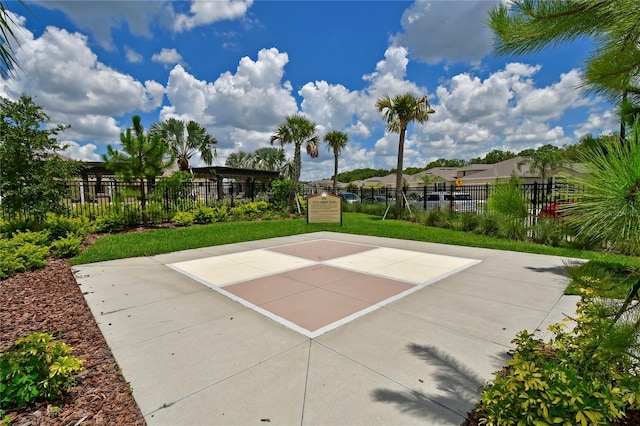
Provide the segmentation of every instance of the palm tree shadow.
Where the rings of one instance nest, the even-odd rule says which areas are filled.
[[[412,390],[400,391],[385,389],[375,389],[372,393],[372,397],[375,401],[395,404],[401,412],[410,413],[434,422],[441,421],[459,424],[463,422],[467,414],[476,404],[480,395],[480,389],[486,385],[486,380],[451,355],[434,346],[411,343],[408,347],[409,351],[437,370],[430,379],[434,382],[436,387],[440,392],[432,395]],[[494,356],[494,363],[497,369],[501,368],[510,356],[506,353]]]

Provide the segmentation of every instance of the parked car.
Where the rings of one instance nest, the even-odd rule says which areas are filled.
[[[554,218],[560,218],[564,217],[567,213],[563,211],[563,206],[570,204],[574,201],[570,200],[565,200],[563,201],[559,201],[547,204],[544,204],[538,215],[539,217]]]
[[[340,195],[344,201],[350,204],[354,203],[358,203],[362,201],[361,200],[360,197],[356,194],[348,192],[347,192],[340,194]]]
[[[383,195],[377,195],[373,196],[370,196],[366,197],[361,201],[364,203],[378,203],[385,204],[394,202],[394,200],[392,199],[388,199]]]
[[[423,200],[419,205],[426,206],[426,210],[431,211],[441,209],[450,209],[459,212],[476,212],[478,202],[472,199],[470,194],[459,192],[455,192],[451,193],[447,192],[435,192],[437,193],[428,194],[426,200],[426,204]]]

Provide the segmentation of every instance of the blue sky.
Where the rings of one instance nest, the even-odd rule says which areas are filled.
[[[0,81],[0,96],[16,99],[23,93],[33,96],[38,104],[43,105],[54,122],[72,125],[58,139],[69,144],[66,155],[81,160],[99,160],[109,144],[118,147],[119,134],[130,125],[132,115],[141,115],[145,126],[172,117],[200,122],[219,141],[215,165],[223,165],[228,154],[241,150],[249,152],[269,145],[269,137],[288,114],[303,112],[318,124],[319,137],[332,130],[346,131],[350,141],[340,157],[340,172],[365,167],[390,169],[396,166],[398,134],[386,134],[384,124],[374,105],[379,96],[408,92],[427,96],[436,112],[425,124],[410,127],[405,148],[405,167],[420,167],[437,158],[473,158],[497,148],[516,152],[548,143],[559,146],[574,143],[587,132],[595,135],[617,131],[614,107],[577,89],[581,82],[580,67],[593,47],[589,39],[526,56],[494,56],[491,49],[492,35],[484,23],[488,9],[498,2],[489,0],[405,1],[278,1],[264,0],[120,1],[27,0],[29,11],[13,0],[7,6],[15,13],[21,47],[16,55],[21,68],[16,79]],[[323,146],[319,159],[303,158],[302,180],[312,180],[331,177],[334,157]],[[196,157],[191,165],[204,165]]]

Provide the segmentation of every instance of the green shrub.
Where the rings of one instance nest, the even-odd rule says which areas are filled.
[[[472,232],[480,227],[480,217],[476,213],[466,212],[459,213],[453,212],[449,212],[446,218],[449,228],[460,231]]]
[[[116,232],[120,231],[124,229],[124,215],[121,213],[111,213],[97,218],[95,223],[95,227],[97,232]]]
[[[216,222],[216,212],[214,208],[205,206],[199,206],[193,213],[193,221],[198,224],[210,224]]]
[[[272,202],[277,208],[282,209],[286,208],[288,204],[289,196],[292,186],[292,181],[289,179],[278,179],[272,183],[271,188],[270,194],[270,198]]]
[[[260,217],[266,211],[270,208],[269,202],[261,201],[256,202],[251,202],[238,205],[229,209],[229,214],[238,220],[251,220]]]
[[[49,254],[48,237],[48,232],[19,232],[9,239],[5,238],[0,238],[0,278],[4,279],[17,273],[29,270],[40,268],[46,265]]]
[[[8,221],[3,221],[0,230],[3,235],[10,237],[16,233],[19,232],[35,231],[39,228],[35,220],[31,219],[24,220],[20,219],[15,219]]]
[[[516,175],[512,175],[507,182],[498,183],[487,200],[488,209],[492,212],[506,218],[513,219],[526,219],[529,213],[529,205],[526,199],[522,186],[521,180]]]
[[[56,399],[72,386],[74,375],[83,369],[82,365],[84,361],[69,355],[73,349],[63,342],[57,341],[48,333],[34,333],[17,340],[13,346],[0,355],[0,402],[3,407],[20,407],[39,401]]]
[[[68,217],[56,214],[49,213],[43,225],[44,228],[49,232],[50,242],[54,241],[61,238],[65,238],[69,234],[74,234],[85,238],[90,233],[90,225],[86,218],[82,217]]]
[[[189,226],[193,225],[194,221],[194,216],[192,213],[188,212],[178,212],[173,216],[172,221],[174,223],[179,226]]]
[[[479,217],[479,227],[473,232],[480,234],[492,236],[496,236],[499,232],[499,220],[497,215],[488,213],[489,214],[484,214]]]
[[[14,247],[18,247],[27,243],[39,246],[48,246],[50,238],[48,232],[44,231],[34,231],[36,232],[29,231],[23,232],[17,231],[9,240],[5,240],[10,246]]]
[[[425,213],[422,219],[423,225],[444,228],[449,228],[448,214],[445,210],[438,209],[437,210],[429,211]]]
[[[499,215],[497,217],[497,226],[498,228],[497,235],[503,238],[519,241],[523,241],[527,239],[528,233],[528,228],[523,219],[513,217],[508,215],[507,216]]]
[[[160,224],[163,222],[165,214],[164,213],[164,209],[161,203],[157,202],[148,202],[146,209],[146,217],[147,223],[152,224]]]
[[[72,233],[68,233],[66,237],[58,239],[51,244],[51,249],[55,257],[61,258],[72,257],[80,253],[82,246],[83,237]]]
[[[480,406],[483,413],[483,424],[496,425],[525,425],[550,424],[577,425],[608,424],[623,417],[626,410],[640,408],[640,385],[639,370],[635,351],[638,345],[637,324],[634,327],[635,317],[619,323],[612,323],[611,315],[618,307],[593,300],[584,299],[579,303],[575,327],[570,331],[565,331],[565,324],[555,324],[548,329],[554,334],[548,344],[525,331],[519,333],[514,342],[516,346],[513,359],[507,362],[508,368],[495,374],[495,379],[484,391]]]
[[[549,245],[555,247],[559,246],[567,240],[565,236],[566,232],[565,228],[559,220],[551,218],[540,218],[532,228],[531,231],[531,240],[539,244]]]

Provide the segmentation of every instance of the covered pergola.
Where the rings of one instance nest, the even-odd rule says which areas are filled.
[[[280,171],[271,171],[225,167],[221,166],[208,166],[204,167],[196,167],[192,168],[195,180],[199,180],[212,181],[216,182],[218,195],[223,193],[223,184],[226,179],[228,187],[233,195],[239,195],[248,198],[253,199],[258,185],[265,187],[269,186],[273,180],[277,179],[280,175]]]

